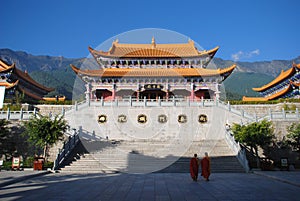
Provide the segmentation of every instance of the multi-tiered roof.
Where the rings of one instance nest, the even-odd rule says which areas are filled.
[[[282,71],[279,76],[274,79],[274,80],[263,86],[258,88],[253,88],[253,90],[260,93],[263,97],[243,97],[243,101],[265,101],[277,99],[282,98],[292,98],[299,97],[300,93],[299,89],[300,83],[300,64],[293,64],[291,68],[285,71]]]
[[[223,81],[235,69],[235,64],[228,68],[214,70],[210,69],[206,69],[206,67],[210,61],[214,56],[219,48],[219,46],[207,51],[203,50],[199,51],[195,46],[193,41],[189,40],[187,43],[177,44],[156,44],[153,37],[151,44],[121,44],[117,40],[113,42],[111,47],[108,51],[96,50],[90,47],[89,50],[100,66],[100,69],[92,70],[83,70],[71,65],[71,66],[75,73],[81,76],[90,76],[95,77],[100,76],[103,78],[113,78],[126,77],[130,78],[145,77],[174,77],[178,76],[187,77],[198,77],[221,76]]]
[[[36,100],[43,100],[44,98],[43,96],[54,90],[53,88],[49,88],[44,86],[32,79],[26,71],[24,72],[15,67],[14,63],[10,65],[6,64],[4,61],[0,60],[0,86],[5,86],[6,90],[11,91],[15,89],[16,89],[23,93],[27,96]]]

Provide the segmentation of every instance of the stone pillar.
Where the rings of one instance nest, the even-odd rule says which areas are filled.
[[[136,95],[137,93],[136,98],[137,103],[139,101],[140,91],[140,84],[137,84],[137,88],[136,93]]]
[[[193,101],[194,101],[195,96],[194,89],[195,85],[192,83],[191,84],[191,89],[190,100]]]
[[[86,83],[85,87],[86,87],[85,97],[87,102],[89,102],[91,97],[91,87],[90,83]]]
[[[140,91],[138,89],[136,92],[137,96],[136,94],[136,100],[138,103],[139,99]]]
[[[216,100],[219,100],[220,96],[219,85],[217,82],[215,86],[216,90],[214,93],[215,93],[215,96]]]
[[[166,85],[166,101],[170,100],[169,99],[169,93],[170,87],[168,83]]]

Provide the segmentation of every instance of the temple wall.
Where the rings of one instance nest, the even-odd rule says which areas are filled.
[[[258,118],[259,117],[262,117],[268,114],[269,112],[269,110],[274,111],[282,111],[282,109],[284,106],[284,104],[289,105],[287,106],[291,107],[291,105],[295,105],[298,109],[300,112],[300,103],[280,103],[278,104],[267,104],[243,105],[232,105],[231,107],[238,110],[243,110],[248,113],[253,115],[256,114]]]
[[[139,107],[100,107],[93,106],[89,107],[86,107],[77,111],[71,110],[66,113],[66,118],[72,127],[78,129],[80,125],[86,131],[86,135],[90,136],[94,135],[103,138],[110,137],[108,138],[124,139],[131,140],[135,138],[140,139],[154,138],[158,140],[167,140],[171,138],[176,138],[180,139],[184,134],[188,133],[192,135],[193,140],[200,140],[206,138],[210,138],[214,139],[223,137],[224,126],[227,123],[231,125],[234,123],[250,123],[249,120],[240,117],[223,109],[214,107]],[[275,105],[233,105],[232,108],[241,109],[250,114],[257,114],[258,117],[267,115],[270,109],[273,111],[281,111],[284,104],[277,104]],[[280,139],[287,134],[286,128],[293,123],[298,123],[300,120],[277,120],[273,120],[274,132],[277,138]],[[66,111],[72,106],[60,105],[37,105],[43,115],[51,113],[53,114],[51,115],[60,114],[64,107]],[[147,123],[141,124],[137,122],[137,116],[140,114],[146,114],[148,118]],[[178,123],[178,114],[186,114],[188,119],[187,123],[182,124]],[[198,123],[198,118],[200,114],[205,114],[208,118],[208,122],[203,124]],[[99,114],[107,115],[107,123],[99,124],[97,121]],[[159,123],[157,119],[159,114],[165,114],[168,118],[167,123]],[[127,116],[127,123],[118,123],[118,117],[121,113]],[[299,108],[300,104],[293,103]]]
[[[36,105],[35,107],[37,108],[40,113],[40,114],[45,115],[49,115],[51,113],[53,115],[61,114],[63,110],[63,108],[66,110],[70,110],[68,109],[72,108],[72,105]]]
[[[77,111],[71,111],[66,114],[66,118],[72,127],[77,129],[81,126],[83,130],[83,136],[89,139],[96,138],[104,138],[123,140],[142,140],[151,139],[155,140],[184,139],[196,141],[206,139],[222,139],[225,137],[224,130],[226,123],[239,123],[242,121],[246,122],[246,120],[221,108],[215,107],[105,107],[87,106]],[[140,114],[143,114],[147,116],[147,123],[139,123],[137,119]],[[162,123],[158,122],[158,115],[166,115],[168,119],[166,123]],[[187,119],[187,123],[178,123],[178,115],[186,115]],[[207,115],[207,123],[199,123],[198,119],[201,114]],[[118,122],[119,115],[125,115],[127,118],[127,122],[123,123]],[[100,115],[105,116],[107,121],[104,123],[98,123],[97,121]]]

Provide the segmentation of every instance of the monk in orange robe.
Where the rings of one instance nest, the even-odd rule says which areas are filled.
[[[193,181],[197,181],[198,177],[199,163],[199,159],[197,158],[197,154],[194,154],[194,156],[190,161],[190,173],[193,180]]]
[[[210,157],[209,159],[208,154],[209,153],[205,152],[205,156],[201,161],[201,167],[202,171],[201,175],[203,176],[206,181],[209,181],[209,178],[211,170],[210,165],[211,165],[210,162]]]

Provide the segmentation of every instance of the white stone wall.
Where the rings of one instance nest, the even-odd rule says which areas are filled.
[[[136,140],[151,139],[155,140],[182,139],[196,140],[211,139],[223,139],[224,137],[225,124],[228,123],[230,124],[235,123],[246,122],[246,120],[221,108],[215,107],[105,107],[87,106],[77,111],[74,110],[67,113],[66,118],[71,126],[72,127],[78,129],[81,125],[85,137],[90,138],[106,138],[107,135],[109,139],[132,140]],[[143,124],[139,123],[137,120],[139,114],[145,114],[147,117],[147,122]],[[158,116],[163,114],[166,115],[169,120],[165,123],[158,122]],[[207,123],[199,123],[198,119],[201,114],[207,115],[208,119]],[[178,123],[178,116],[183,114],[187,116],[187,123]],[[118,115],[127,115],[127,123],[118,123]],[[99,115],[104,115],[108,118],[106,123],[98,123],[97,120]]]

